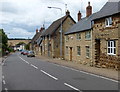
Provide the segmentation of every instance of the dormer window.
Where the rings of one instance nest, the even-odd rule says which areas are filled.
[[[105,23],[106,27],[108,27],[112,26],[112,17],[109,17],[105,19]]]

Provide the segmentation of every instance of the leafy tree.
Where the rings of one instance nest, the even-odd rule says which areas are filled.
[[[7,46],[8,38],[3,29],[0,29],[0,56],[1,54],[4,55],[6,50],[8,49]]]
[[[30,50],[30,44],[29,43],[25,45],[25,49],[28,50]]]

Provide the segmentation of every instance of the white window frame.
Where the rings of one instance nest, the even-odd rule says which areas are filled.
[[[112,17],[109,17],[105,19],[105,26],[108,27],[112,26]]]
[[[85,38],[86,40],[90,40],[91,38],[91,31],[86,31],[85,34]]]
[[[90,58],[90,46],[86,46],[86,57],[89,58]]]
[[[116,55],[116,44],[115,40],[110,40],[106,43],[108,44],[107,47],[108,45],[107,50],[107,54],[110,55]]]
[[[76,33],[76,38],[77,40],[81,40],[81,33]]]
[[[77,55],[80,56],[81,54],[81,47],[79,46],[77,46]],[[78,49],[79,47],[79,51]]]

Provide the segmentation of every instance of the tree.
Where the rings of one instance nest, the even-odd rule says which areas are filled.
[[[0,54],[3,55],[4,55],[6,50],[8,49],[7,46],[8,38],[3,29],[0,29]]]
[[[30,44],[29,43],[25,45],[25,49],[28,50],[30,50]]]

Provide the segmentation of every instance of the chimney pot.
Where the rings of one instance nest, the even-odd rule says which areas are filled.
[[[86,17],[89,17],[92,13],[92,6],[90,6],[90,2],[88,2],[88,6],[86,8]]]
[[[36,29],[36,35],[38,33],[38,29]]]
[[[70,15],[70,13],[68,9],[66,12],[66,15]]]
[[[81,15],[82,16],[79,10],[78,15],[78,21],[82,20],[81,19]]]

